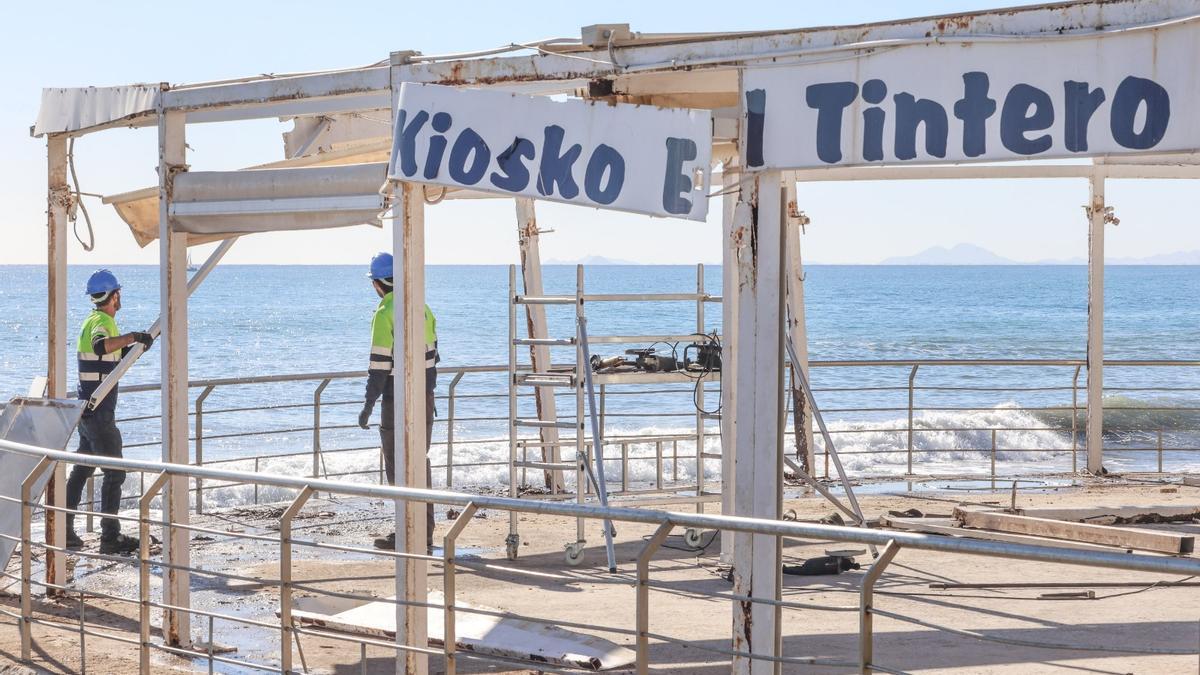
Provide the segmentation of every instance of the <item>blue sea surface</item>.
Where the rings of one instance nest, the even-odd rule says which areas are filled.
[[[1083,266],[810,266],[804,280],[811,360],[1080,359],[1086,358],[1087,277]],[[194,379],[364,370],[366,366],[371,316],[378,301],[361,268],[342,266],[221,266],[202,285],[189,304],[189,376]],[[1071,469],[1071,404],[1074,379],[1082,407],[1086,374],[1071,367],[922,366],[915,378],[916,445],[923,463],[938,470],[972,473],[987,469],[992,427],[1001,427],[999,458],[1017,469]],[[1106,271],[1105,348],[1107,360],[1200,360],[1200,267],[1110,266]],[[853,472],[893,471],[905,461],[908,367],[813,368],[812,380],[837,442]],[[1197,447],[1200,369],[1189,367],[1110,367],[1105,372],[1106,399],[1113,407],[1105,433],[1117,468],[1154,468],[1156,453],[1119,453],[1124,449],[1155,446],[1161,429],[1168,449]],[[313,392],[320,381],[218,388],[205,400],[205,460],[311,451],[312,431],[283,431],[311,424]],[[426,299],[436,315],[443,367],[507,363],[508,266],[429,266]],[[46,272],[40,266],[0,266],[0,398],[23,394],[46,364]],[[456,439],[496,442],[455,449],[456,458],[494,462],[493,468],[462,476],[463,483],[500,482],[507,453],[507,400],[503,374],[469,374],[457,386]],[[605,403],[608,434],[694,430],[695,411],[688,387],[660,396],[645,387],[622,393],[613,387]],[[596,303],[586,305],[590,335],[690,334],[697,331],[696,305],[688,302]],[[587,293],[690,292],[697,288],[697,268],[688,266],[596,266],[585,269]],[[363,382],[336,380],[323,395],[322,425],[345,427],[322,432],[322,447],[367,447],[374,435],[354,428]],[[158,268],[153,266],[114,266],[122,282],[124,307],[116,319],[123,330],[144,330],[159,314]],[[129,456],[158,456],[156,419],[123,424]],[[82,290],[91,268],[69,268],[71,341],[90,306]],[[120,417],[156,415],[158,394],[122,394]],[[546,266],[547,293],[575,293],[575,266]],[[125,385],[157,382],[161,374],[156,347],[126,376]],[[552,336],[574,334],[573,308],[547,306]],[[713,295],[722,294],[720,266],[707,266],[703,288]],[[1193,466],[1192,453],[1167,452],[1167,470]],[[705,330],[720,328],[720,304],[705,306]],[[210,414],[206,411],[266,406],[273,409]],[[572,412],[573,395],[559,402],[564,415]],[[607,356],[617,349],[597,344],[593,351]],[[555,361],[571,361],[573,350],[561,350]],[[443,374],[438,391],[444,398],[450,378]],[[716,387],[709,390],[706,407],[715,407]],[[281,433],[242,436],[266,428]],[[445,398],[438,405],[442,421],[447,414]],[[72,353],[70,382],[76,382]],[[445,439],[444,423],[434,437]]]

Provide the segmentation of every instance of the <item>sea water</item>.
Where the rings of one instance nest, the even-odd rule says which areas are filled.
[[[804,284],[811,360],[1082,359],[1086,357],[1087,269],[1081,266],[809,266]],[[222,266],[206,280],[189,304],[189,373],[191,380],[365,370],[372,318],[378,298],[358,266]],[[921,366],[914,379],[914,466],[920,472],[984,475],[990,471],[993,428],[999,473],[1071,470],[1073,444],[1083,450],[1081,415],[1072,426],[1071,401],[1085,402],[1086,369],[1075,378],[1075,367]],[[1106,462],[1110,470],[1151,470],[1157,467],[1157,447],[1161,433],[1167,471],[1200,467],[1200,454],[1181,449],[1200,447],[1200,369],[1187,367],[1113,367],[1106,369]],[[244,459],[235,467],[308,474],[312,457],[272,458],[313,449],[312,400],[319,381],[219,387],[204,400],[203,460]],[[1200,267],[1112,266],[1106,272],[1105,349],[1108,360],[1198,359]],[[907,468],[908,367],[813,368],[819,404],[850,473],[863,476],[902,473]],[[432,266],[427,269],[427,300],[436,315],[443,366],[507,364],[508,268],[504,266]],[[503,373],[469,374],[455,386],[455,487],[507,484],[507,391]],[[0,266],[0,399],[24,393],[34,377],[46,371],[46,273],[40,266]],[[686,385],[671,387],[609,387],[605,402],[606,436],[695,431],[695,387]],[[377,434],[356,429],[364,381],[338,379],[323,392],[321,445],[324,450],[358,447],[363,451],[328,454],[319,470],[329,476],[378,468]],[[699,328],[695,302],[607,303],[586,305],[591,335],[692,334]],[[592,266],[584,273],[587,293],[691,292],[697,288],[697,269],[690,266]],[[158,267],[119,265],[124,307],[116,318],[122,330],[143,330],[159,315]],[[122,393],[119,411],[128,457],[159,458],[159,421],[151,418],[159,408],[158,393]],[[90,268],[70,267],[69,348],[90,305],[82,290]],[[440,377],[434,463],[444,463],[450,374]],[[153,383],[161,379],[157,345],[123,380],[125,385]],[[545,267],[547,293],[575,293],[574,266]],[[551,336],[574,335],[574,308],[547,306]],[[704,288],[713,295],[722,294],[720,266],[706,266]],[[720,304],[705,305],[704,330],[720,329]],[[631,481],[653,476],[653,461],[631,462]],[[695,474],[695,461],[668,462],[668,472],[686,478]],[[560,415],[574,414],[574,395],[559,397]],[[719,394],[715,385],[705,393],[704,407],[715,411]],[[708,449],[719,450],[715,421],[708,423]],[[251,488],[229,491],[223,500],[249,499]],[[626,346],[594,345],[601,355],[618,354]],[[572,362],[573,349],[555,351],[555,362]],[[631,455],[647,456],[653,445],[631,447]],[[524,398],[521,415],[533,416],[532,400]],[[75,361],[71,353],[69,381],[75,387]],[[435,470],[435,484],[445,484],[443,470]],[[705,473],[719,474],[716,462],[709,462]]]

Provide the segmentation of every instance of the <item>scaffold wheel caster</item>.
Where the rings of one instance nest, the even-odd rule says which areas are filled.
[[[519,552],[520,538],[518,534],[511,534],[506,537],[506,555],[508,560],[516,560]]]
[[[565,548],[565,559],[567,564],[572,567],[580,565],[584,559],[584,542],[575,542],[577,543],[567,544]]]
[[[694,528],[688,528],[685,532],[684,537],[684,541],[686,545],[692,548],[700,548],[701,544],[701,532]]]

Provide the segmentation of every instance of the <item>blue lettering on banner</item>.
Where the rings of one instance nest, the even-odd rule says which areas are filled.
[[[411,121],[407,121],[407,111],[402,109],[399,113],[396,125],[399,148],[400,169],[405,176],[411,177],[417,172],[416,153],[415,144],[417,135],[429,117],[427,111],[420,111],[414,115]],[[392,167],[393,174],[396,167]]]
[[[816,147],[818,156],[825,163],[836,163],[842,160],[841,143],[843,110],[852,103],[858,94],[858,85],[852,82],[837,82],[812,85],[806,89],[806,101],[808,106],[818,111]]]
[[[909,93],[904,92],[894,96],[896,111],[896,126],[894,155],[900,159],[912,159],[916,157],[916,138],[918,126],[923,125],[926,150],[927,154],[941,158],[945,156],[948,131],[948,123],[946,113],[940,104],[928,99],[917,99]]]
[[[397,110],[394,149],[388,173],[394,178],[431,181],[467,187],[479,186],[515,194],[536,193],[548,198],[571,200],[585,196],[588,202],[602,207],[618,203],[632,171],[619,148],[604,143],[586,147],[586,164],[582,161],[586,146],[569,142],[570,130],[559,124],[546,124],[538,141],[515,135],[507,146],[491,145],[481,132],[463,123],[461,112],[457,121],[451,112],[422,110],[415,107]],[[662,182],[663,208],[667,214],[686,216],[693,212],[694,200],[690,195],[695,188],[690,165],[699,155],[697,142],[690,138],[666,138],[667,160]],[[639,167],[639,179],[643,181],[662,166]]]
[[[611,204],[619,195],[624,183],[625,171],[625,160],[614,148],[605,144],[599,144],[594,150],[587,165],[585,175],[585,193],[590,200],[599,204]]]
[[[560,152],[565,133],[563,128],[557,125],[548,125],[544,131],[544,138],[537,182],[537,191],[544,196],[554,195],[556,184],[558,195],[566,199],[572,199],[577,196],[579,191],[572,174],[573,165],[581,153],[581,146],[577,144],[570,146],[565,153]]]
[[[765,90],[761,89],[746,91],[747,138],[746,162],[749,167],[763,166],[763,142],[766,96]]]
[[[883,146],[884,125],[886,120],[886,112],[878,106],[873,106],[865,109],[862,113],[864,124],[862,156],[865,161],[879,161],[884,159]],[[872,79],[864,83],[862,87],[862,96],[865,101],[872,104],[880,104],[887,95],[887,86],[882,80]]]
[[[522,159],[533,159],[536,153],[533,143],[528,139],[517,137],[513,142],[504,152],[497,156],[497,163],[501,172],[493,172],[490,177],[490,181],[495,187],[512,192],[521,192],[527,187],[530,177],[529,171]]]
[[[449,174],[454,181],[464,185],[476,185],[486,172],[491,160],[490,150],[482,138],[472,128],[467,127],[457,138],[451,151],[449,162]],[[468,158],[471,159],[468,167]]]
[[[1064,115],[1064,143],[1066,148],[1073,152],[1085,152],[1088,148],[1088,125],[1093,115],[1107,97],[1101,87],[1091,90],[1087,82],[1066,81],[1064,85],[1065,106]]]
[[[1124,147],[1132,149],[1149,149],[1158,144],[1165,134],[1170,116],[1170,104],[1168,92],[1160,85],[1148,79],[1130,76],[1121,81],[1114,95],[1110,122],[1112,135],[1117,142]],[[1135,132],[1134,127],[1137,111],[1144,104],[1146,109],[1144,126],[1140,132]]]
[[[1052,151],[1057,140],[1051,133],[1058,115],[1062,115],[1061,147],[1071,154],[1089,152],[1089,134],[1102,126],[1091,123],[1097,115],[1107,111],[1112,142],[1132,150],[1148,150],[1159,144],[1167,133],[1171,112],[1169,91],[1152,79],[1130,76],[1123,79],[1111,96],[1101,87],[1094,87],[1088,82],[1065,80],[1057,110],[1056,101],[1047,91],[1026,83],[1016,83],[1006,92],[1001,103],[990,97],[990,77],[983,71],[962,73],[963,94],[952,106],[953,117],[960,121],[962,155],[971,158],[987,156],[988,126],[999,110],[999,141],[1008,152],[1027,157]],[[922,157],[945,158],[951,131],[946,107],[940,102],[904,90],[891,97],[892,110],[885,109],[889,86],[883,79],[871,78],[859,85],[853,81],[821,82],[804,86],[805,104],[817,113],[812,145],[819,160],[826,164],[842,163],[846,109],[858,110],[856,104],[862,101],[861,124],[851,124],[852,133],[860,133],[861,159],[866,162],[884,162],[888,115],[892,114],[892,156],[898,160],[914,160]],[[746,139],[745,159],[748,167],[765,167],[764,151],[771,141],[765,138],[767,88],[758,88],[745,91]],[[919,132],[923,137],[923,150],[918,149]]]
[[[962,143],[963,153],[968,157],[978,157],[986,153],[986,121],[996,112],[996,101],[988,97],[989,79],[985,72],[970,72],[963,75],[964,87],[964,96],[954,104],[954,116],[963,121],[963,134]]]
[[[681,172],[684,163],[695,159],[697,155],[697,145],[690,139],[670,137],[666,139],[667,157],[663,191],[663,207],[668,213],[677,214],[685,214],[690,213],[692,206],[692,201],[683,196],[690,193],[693,187],[693,183],[690,177]]]
[[[431,137],[423,174],[425,179],[433,179],[438,176],[447,141],[443,134],[448,131],[453,122],[450,114],[445,112],[438,112],[432,116],[431,127],[438,133]]]
[[[1010,90],[1005,99],[1001,114],[1001,142],[1009,151],[1023,155],[1035,155],[1049,150],[1053,142],[1049,133],[1031,139],[1026,135],[1030,132],[1044,130],[1052,126],[1054,119],[1053,104],[1048,94],[1042,90],[1027,84],[1016,84]]]

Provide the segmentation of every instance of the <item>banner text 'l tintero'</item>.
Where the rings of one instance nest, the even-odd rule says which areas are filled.
[[[659,216],[703,220],[707,214],[712,132],[710,112],[623,104],[594,103],[575,99],[559,100],[494,91],[405,83],[401,86],[389,173],[391,179],[536,198]]]
[[[1048,37],[1041,39],[911,45],[831,63],[747,69],[743,77],[744,130],[742,160],[749,169],[798,169],[848,165],[921,163],[1098,156],[1112,154],[1188,151],[1200,148],[1200,24],[1192,22],[1169,27],[1084,38]]]

